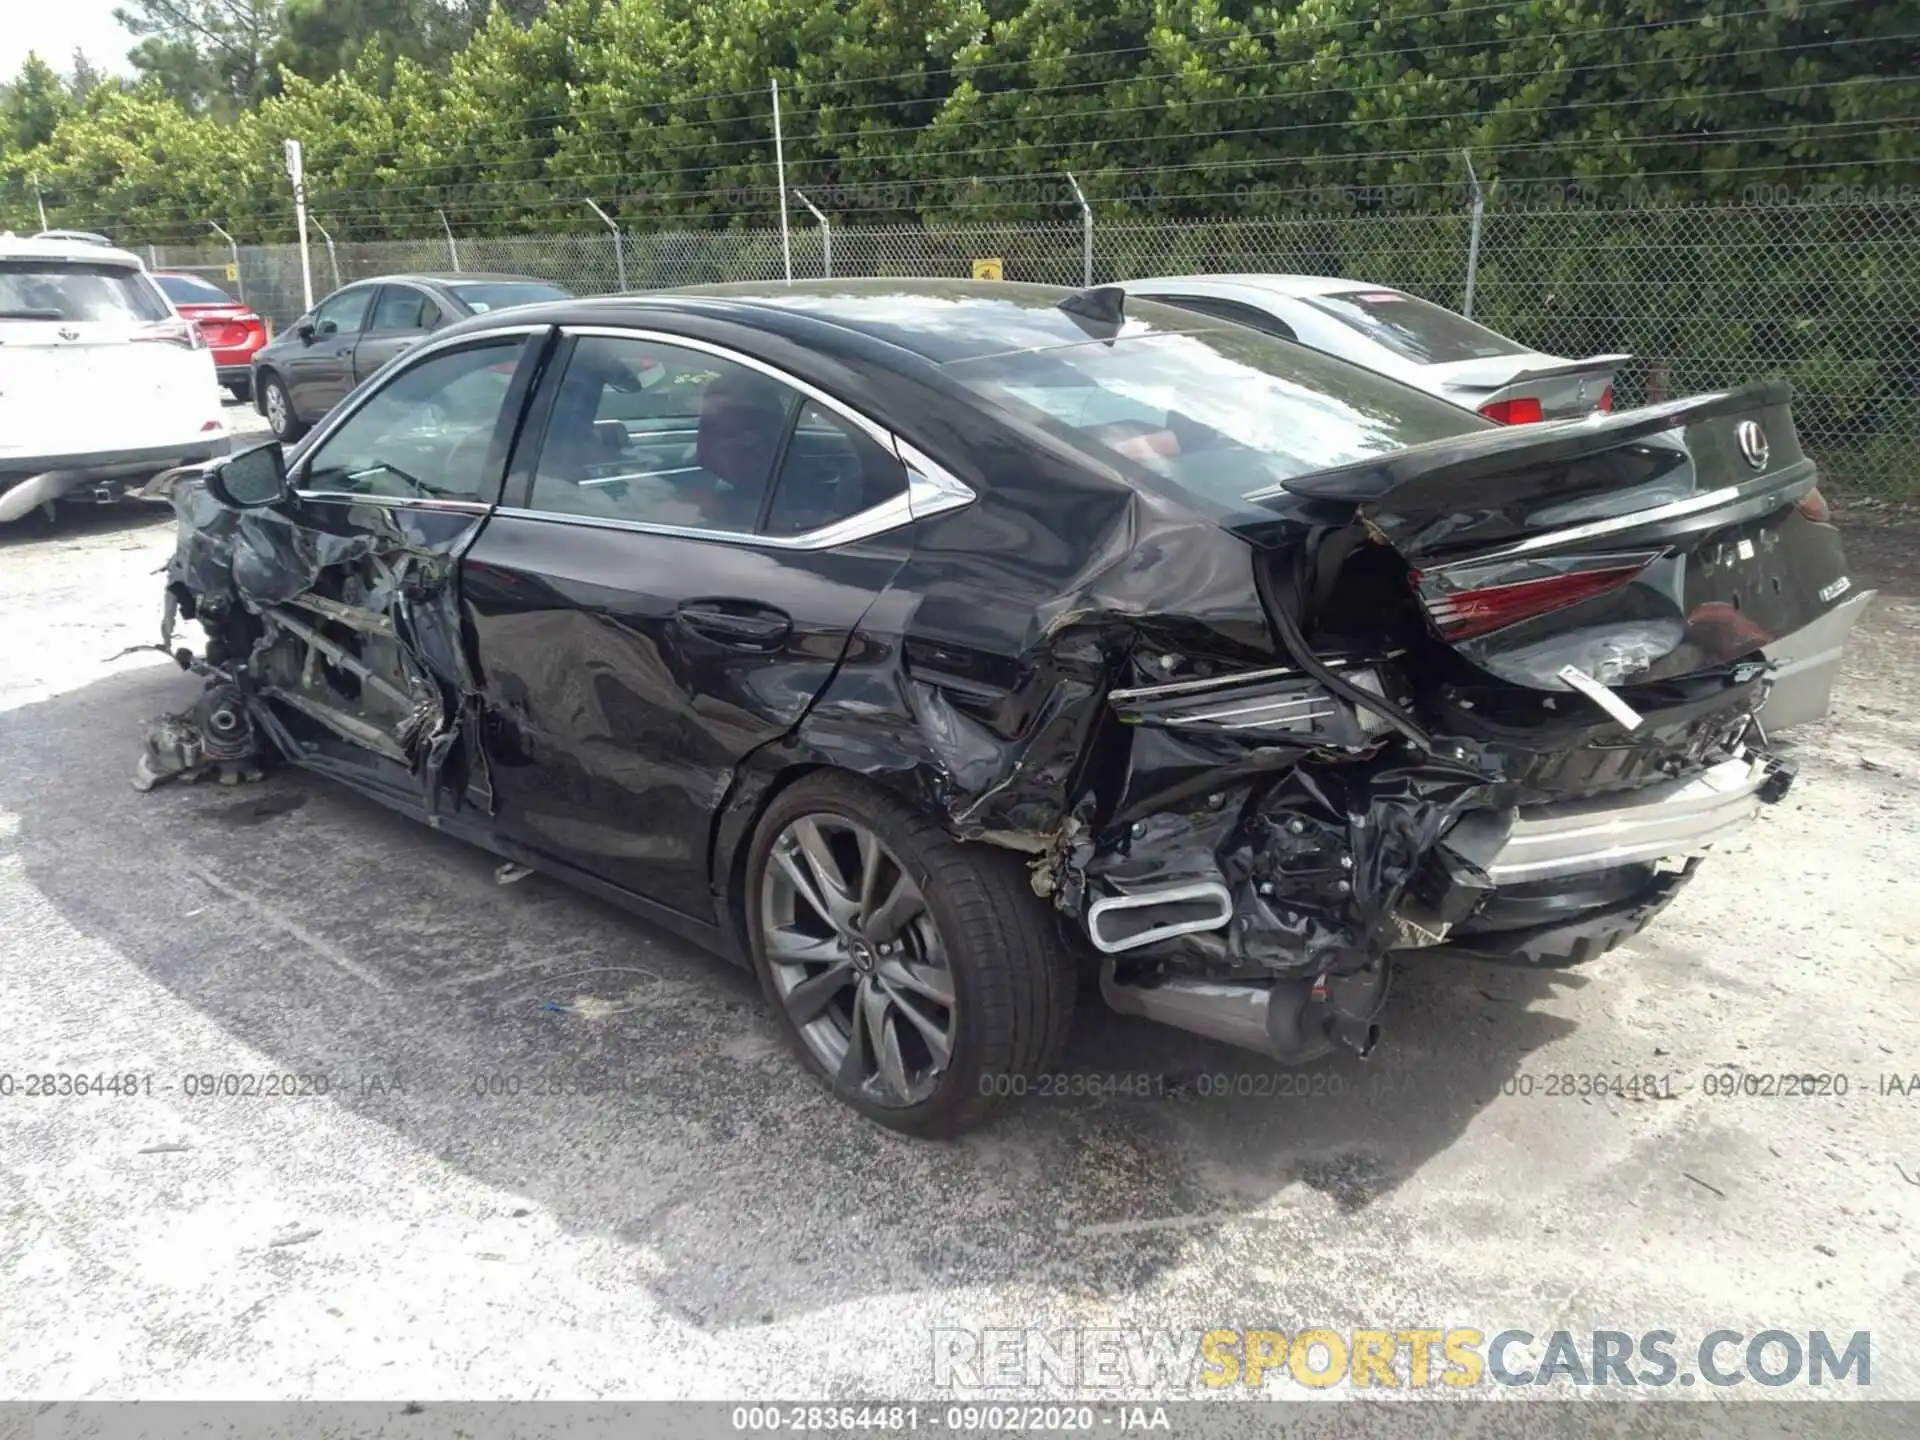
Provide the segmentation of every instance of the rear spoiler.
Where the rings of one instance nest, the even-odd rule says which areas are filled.
[[[1711,393],[1626,411],[1520,426],[1494,425],[1349,464],[1294,477],[1244,496],[1254,504],[1288,494],[1310,499],[1357,503],[1379,500],[1415,480],[1438,483],[1506,473],[1522,466],[1548,466],[1715,418],[1788,404],[1793,390],[1788,382],[1779,378],[1724,392]]]
[[[1630,354],[1607,354],[1524,370],[1490,383],[1463,377],[1442,382],[1442,388],[1454,391],[1495,391],[1519,388],[1536,381],[1569,378],[1585,374],[1611,373],[1635,357]]]

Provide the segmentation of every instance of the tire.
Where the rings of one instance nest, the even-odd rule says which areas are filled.
[[[298,440],[309,429],[294,410],[283,380],[275,373],[269,372],[260,377],[262,408],[273,434],[283,443],[290,444]]]
[[[252,385],[250,380],[244,380],[231,383],[226,387],[235,400],[243,404],[251,401],[253,397]]]
[[[749,851],[745,900],[752,964],[783,1032],[806,1068],[843,1102],[885,1127],[921,1138],[951,1138],[979,1125],[1008,1099],[1022,1095],[1061,1049],[1070,1028],[1078,976],[1016,854],[981,844],[963,844],[903,801],[849,774],[817,772],[778,794],[757,825]],[[796,873],[819,888],[803,839],[838,855],[839,903],[850,901],[870,853],[862,833],[876,841],[874,900],[864,919],[830,922],[794,883]],[[947,1020],[945,1057],[937,1059],[927,1024]],[[918,892],[920,909],[899,901],[896,877]],[[873,1013],[891,1045],[870,1043]],[[831,995],[812,1021],[801,1018],[819,995]],[[950,1005],[926,998],[945,988]],[[802,1002],[799,985],[818,981]],[[833,1064],[835,1036],[840,1039],[840,1063]]]

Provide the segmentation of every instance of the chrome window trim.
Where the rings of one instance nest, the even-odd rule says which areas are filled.
[[[412,369],[442,353],[517,336],[539,335],[553,327],[544,323],[493,328],[427,341],[404,352],[380,371],[378,382],[356,400],[351,397],[333,410],[303,442],[296,468],[304,476],[310,472],[312,459],[339,428]],[[334,491],[306,490],[294,485],[291,492],[299,499],[349,497],[360,503],[394,503],[406,497],[369,497]],[[485,502],[437,500],[424,502],[427,506],[477,505],[483,510],[493,508]]]
[[[376,505],[387,508],[439,511],[479,515],[488,514],[494,507],[486,502],[459,500],[431,497],[381,496],[339,491],[295,491],[296,496],[303,500],[362,505]]]
[[[772,364],[712,341],[641,327],[593,325],[561,325],[564,337],[601,337],[677,346],[741,365],[789,387],[861,430],[900,460],[907,480],[904,491],[853,515],[814,530],[789,536],[685,526],[511,506],[500,506],[497,513],[514,518],[787,551],[823,550],[873,539],[916,521],[963,507],[978,497],[975,491],[939,463],[874,420],[824,390]]]
[[[680,526],[616,518],[502,506],[495,512],[504,517],[549,523],[579,526],[784,551],[814,551],[846,545],[874,538],[907,525],[916,518],[911,509],[910,494],[903,492],[880,504],[825,527],[789,537],[730,530]]]

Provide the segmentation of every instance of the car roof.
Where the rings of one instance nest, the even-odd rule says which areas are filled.
[[[1356,290],[1386,290],[1395,288],[1354,278],[1274,273],[1212,273],[1186,276],[1144,277],[1138,280],[1120,282],[1124,288],[1134,286],[1168,288],[1199,282],[1214,286],[1233,287],[1294,297],[1330,294]]]
[[[796,337],[827,327],[904,351],[939,364],[1111,338],[1104,328],[1058,309],[1060,301],[1077,292],[1067,288],[1004,282],[960,280],[858,279],[744,283],[540,303],[513,307],[510,323],[605,324],[643,326],[648,312],[725,322]],[[1131,321],[1119,334],[1217,329],[1217,322],[1153,304],[1153,322]],[[463,331],[501,323],[501,311],[462,324]]]
[[[371,277],[351,282],[341,289],[357,288],[368,285],[391,282],[421,283],[442,286],[458,283],[519,283],[549,285],[557,283],[526,275],[500,272],[406,272]]]
[[[53,237],[21,237],[10,233],[0,234],[0,258],[59,260],[75,260],[122,265],[144,270],[144,262],[133,252],[93,242]]]

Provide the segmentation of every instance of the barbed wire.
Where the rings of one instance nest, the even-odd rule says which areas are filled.
[[[1573,35],[1583,39],[1655,29],[1670,29],[1778,13],[1773,7],[1763,6],[1718,15],[1708,14],[1669,20],[1646,21],[1586,30],[1557,31],[1515,38],[1539,43]],[[527,116],[505,116],[479,127],[478,133],[510,128],[520,133],[515,138],[524,138],[526,127],[598,113],[613,114],[614,110],[597,111],[592,107],[577,107]],[[1101,81],[1072,82],[1025,88],[1018,93],[1024,96],[1047,94],[1063,89],[1112,87],[1142,80],[1187,78],[1178,70],[1116,77]],[[1044,57],[998,62],[980,68],[995,69],[1037,64],[1063,64],[1120,53],[1134,53],[1151,47],[1122,47],[1116,50],[1069,53],[1058,57]],[[1400,56],[1428,56],[1457,49],[1485,49],[1487,42],[1481,39],[1436,46],[1426,45],[1369,53],[1369,61]],[[635,102],[635,108],[658,108],[695,105],[715,100],[767,94],[766,89],[739,91],[680,97],[659,101]],[[674,119],[670,128],[681,131],[735,125],[751,121],[771,123],[771,109],[749,115],[694,120]],[[1784,49],[1818,48],[1832,44],[1864,43],[1879,36],[1806,43],[1801,46],[1762,48],[1734,52],[1730,58],[1771,53]],[[889,76],[849,78],[811,82],[818,85],[872,85],[924,73],[949,73],[943,72],[902,72]],[[1478,13],[1521,8],[1519,4],[1505,3],[1465,10],[1436,12],[1435,18],[1450,18]],[[1373,86],[1339,87],[1313,92],[1290,92],[1289,99],[1304,94],[1361,93],[1402,83],[1395,81]],[[871,103],[876,108],[945,102],[946,98],[913,97]],[[1316,33],[1317,28],[1304,31],[1275,30],[1248,36],[1221,37],[1221,44],[1236,39],[1269,38],[1283,34]],[[392,158],[406,153],[401,147],[351,156],[362,161]],[[819,107],[791,112],[794,116],[850,112],[857,107]],[[1818,10],[1851,3],[1855,0],[1810,0],[1804,10]],[[1541,71],[1521,78],[1537,78],[1548,74],[1575,73],[1592,68],[1610,69],[1614,66],[1600,66]],[[609,129],[564,132],[572,136],[584,138],[603,134],[624,135],[628,131]],[[1234,68],[1234,72],[1273,69],[1271,60]],[[1671,63],[1671,57],[1659,56],[1628,64]],[[765,138],[713,144],[767,144]],[[1343,28],[1367,22],[1331,22],[1327,28]],[[1495,73],[1478,77],[1456,77],[1464,80],[1478,78],[1493,79],[1504,78]],[[982,92],[984,97],[1010,92]],[[860,132],[880,135],[899,131]],[[1209,75],[1225,74],[1229,71],[1212,71]],[[1428,77],[1451,80],[1455,77]]]

